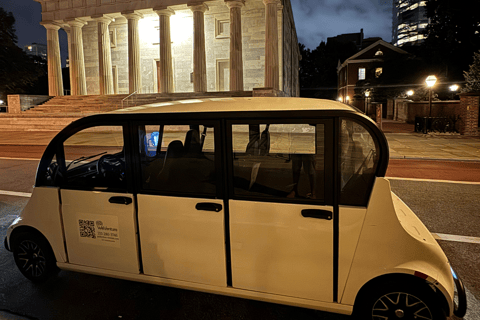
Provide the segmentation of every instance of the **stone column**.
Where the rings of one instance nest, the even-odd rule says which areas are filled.
[[[61,63],[61,59],[60,52],[58,31],[61,27],[52,23],[40,23],[46,28],[47,32],[47,54],[48,76],[49,96],[63,96],[63,85]]]
[[[244,89],[243,79],[242,36],[241,13],[241,9],[244,4],[244,0],[226,0],[226,4],[230,10],[230,83],[230,91],[243,91]]]
[[[70,28],[70,40],[69,47],[71,51],[69,53],[71,88],[71,95],[87,95],[85,70],[84,53],[83,43],[82,28],[86,23],[78,19],[73,19],[66,22]]]
[[[170,16],[175,14],[173,10],[169,9],[165,7],[154,9],[159,17],[159,56],[159,70],[157,70],[159,75],[158,90],[159,93],[171,93],[174,91],[173,74],[172,54],[171,43]]]
[[[103,15],[99,17],[93,17],[96,19],[98,26],[98,44],[99,66],[99,86],[101,95],[105,95],[114,94],[113,81],[112,67],[111,56],[111,48],[110,35],[108,26],[112,21],[113,19]]]
[[[207,92],[206,69],[206,62],[205,39],[204,16],[204,12],[209,9],[205,4],[201,3],[202,4],[190,5],[188,6],[193,13],[194,26],[193,49],[193,64],[194,68],[193,72],[194,80],[194,92]]]
[[[144,16],[140,14],[132,11],[121,13],[126,17],[128,21],[128,59],[129,81],[129,93],[136,92],[141,94],[142,83],[140,51],[140,43],[139,38],[138,21]]]
[[[67,50],[68,55],[67,56],[69,60],[68,63],[69,70],[70,68],[70,56],[72,51],[71,48],[71,35],[70,28],[66,25],[64,25],[63,28],[67,35],[67,44],[68,42],[67,48],[68,52]],[[71,94],[71,86],[73,82],[72,79],[72,74],[73,73],[69,72],[70,94]]]
[[[263,0],[266,7],[266,12],[265,16],[266,24],[265,55],[265,87],[270,88],[279,89],[279,64],[278,41],[278,31],[277,12],[277,8],[278,0]]]

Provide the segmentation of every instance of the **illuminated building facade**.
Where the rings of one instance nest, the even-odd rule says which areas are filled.
[[[417,1],[405,0],[393,0],[393,12],[392,35],[392,44],[400,47],[406,45],[415,45],[423,42],[426,36],[426,28],[429,22],[426,10],[426,1],[422,1],[416,0]]]
[[[70,70],[71,95],[146,93],[169,93],[235,91],[248,91],[261,87],[274,89],[288,96],[299,96],[298,72],[300,55],[290,0],[213,0],[209,1],[165,0],[34,0],[42,4],[42,24],[47,30],[50,95],[62,95],[58,31],[61,27],[67,32]]]
[[[47,60],[47,46],[43,44],[32,43],[32,44],[24,46],[24,50],[27,54],[28,55],[36,56],[44,60]]]

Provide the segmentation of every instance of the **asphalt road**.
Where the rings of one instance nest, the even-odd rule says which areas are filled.
[[[0,309],[37,319],[149,319],[153,318],[170,319],[322,319],[334,320],[349,319],[349,317],[304,309],[171,288],[144,284],[65,271],[41,285],[35,285],[25,279],[15,267],[11,254],[2,247],[0,251]],[[473,184],[404,180],[391,179],[392,188],[417,214],[431,232],[474,237],[480,237],[478,207],[480,200],[480,184]],[[480,319],[480,309],[478,301],[480,297],[480,272],[478,268],[480,256],[480,244],[446,241],[438,241],[449,258],[453,266],[463,279],[467,288],[471,292],[469,313],[465,319]],[[23,192],[31,192],[38,161],[0,159],[0,190]],[[0,195],[0,239],[3,239],[8,224],[17,216],[28,200],[24,197]],[[34,150],[29,150],[27,158],[34,157]],[[4,156],[0,147],[0,157]]]

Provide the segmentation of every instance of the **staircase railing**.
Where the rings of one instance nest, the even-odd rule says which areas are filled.
[[[130,101],[132,101],[134,102],[133,106],[136,106],[137,100],[137,91],[135,91],[131,93],[121,101],[121,108],[128,107],[130,106]]]

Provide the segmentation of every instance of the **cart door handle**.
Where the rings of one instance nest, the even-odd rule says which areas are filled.
[[[303,209],[302,212],[301,211],[303,217],[307,217],[320,219],[331,220],[332,218],[332,212],[328,211],[329,210],[313,209]]]
[[[213,203],[197,203],[195,208],[198,210],[203,211],[212,211],[219,212],[222,210],[222,206],[221,204]]]
[[[114,197],[109,198],[109,202],[112,203],[117,204],[121,204],[128,205],[132,203],[132,199],[129,197],[118,196],[114,196]]]

